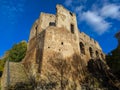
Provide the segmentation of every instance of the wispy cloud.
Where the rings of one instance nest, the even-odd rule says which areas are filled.
[[[110,17],[108,18],[119,19],[120,21],[120,6],[115,4],[106,4],[108,5],[104,5],[101,10],[100,12],[102,16],[106,17],[106,18]]]
[[[111,24],[110,26],[110,23],[106,22],[102,17],[97,15],[95,12],[87,11],[88,12],[84,12],[81,16],[82,19],[80,20],[83,20],[87,22],[88,24],[92,26],[94,31],[98,33],[99,35],[103,34],[106,30],[110,28]]]

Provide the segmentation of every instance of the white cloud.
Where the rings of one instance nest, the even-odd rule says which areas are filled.
[[[104,5],[100,12],[101,16],[103,16],[107,18],[110,17],[108,18],[119,19],[120,21],[120,6],[119,6],[115,4],[106,4],[108,5]]]
[[[72,0],[65,0],[65,3],[63,3],[67,6],[71,6],[72,4]]]
[[[90,4],[92,5],[88,4],[91,2],[87,0],[65,0],[65,5],[70,7],[75,10],[74,11],[76,14],[78,19],[78,23],[83,23],[83,21],[88,23],[87,24],[93,28],[93,31],[100,35],[106,32],[111,28],[112,28],[112,26],[114,22],[110,22],[109,18],[110,19],[115,20],[120,20],[120,3],[115,3],[119,1],[120,0],[111,0],[113,1],[105,0],[97,0],[94,2]]]
[[[88,12],[84,12],[81,16],[81,20],[83,20],[87,22],[87,23],[93,27],[94,31],[98,33],[100,35],[107,31],[110,27],[111,26],[110,23],[106,22],[103,18],[104,17],[99,16],[97,13],[90,11],[86,11]]]

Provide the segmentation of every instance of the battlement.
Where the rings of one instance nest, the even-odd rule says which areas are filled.
[[[79,39],[83,41],[84,42],[85,42],[90,45],[95,47],[96,48],[100,50],[102,50],[100,46],[99,47],[99,43],[92,38],[88,36],[88,35],[83,32],[80,32],[79,35]]]

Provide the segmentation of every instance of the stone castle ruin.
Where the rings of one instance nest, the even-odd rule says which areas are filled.
[[[28,45],[27,53],[25,58],[23,61],[24,65],[28,68],[29,67],[31,67],[32,73],[36,75],[36,73],[41,72],[43,68],[44,69],[48,67],[43,63],[47,63],[49,59],[53,57],[53,55],[59,53],[57,54],[62,55],[62,58],[68,58],[74,55],[74,54],[78,54],[86,63],[91,59],[94,59],[99,58],[104,59],[104,55],[101,48],[98,43],[98,42],[91,38],[89,36],[82,32],[79,32],[79,30],[77,26],[76,15],[73,13],[69,11],[62,6],[57,4],[56,9],[57,7],[57,11],[56,15],[44,13],[41,13],[40,17],[35,22],[31,30]],[[41,65],[42,63],[42,67]]]
[[[15,63],[9,62],[9,71],[8,71],[7,66],[8,68],[8,64],[6,64],[2,79],[5,83],[2,83],[3,90],[8,84],[13,85],[14,85],[19,82],[29,82],[29,78],[33,76],[36,81],[37,82],[41,82],[43,81],[47,83],[51,81],[53,83],[57,82],[58,87],[54,90],[58,90],[60,84],[61,86],[61,82],[59,82],[59,78],[63,80],[63,82],[67,82],[71,82],[75,81],[77,87],[78,85],[83,80],[86,72],[83,70],[88,64],[88,63],[91,59],[95,60],[98,59],[105,60],[105,56],[101,48],[98,43],[98,42],[91,38],[87,35],[79,30],[77,25],[76,16],[75,14],[66,9],[62,6],[57,4],[56,9],[57,10],[56,15],[45,13],[41,13],[40,16],[35,22],[32,27],[28,43],[27,52],[25,57],[22,61],[21,63]],[[15,71],[11,73],[11,69],[13,71],[16,67]],[[9,72],[9,84],[8,81],[8,74]],[[68,87],[65,88],[67,88],[71,85],[69,83]],[[66,89],[66,90],[70,90],[71,89]],[[54,78],[57,77],[57,79]]]

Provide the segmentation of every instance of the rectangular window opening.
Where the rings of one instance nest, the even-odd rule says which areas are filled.
[[[49,26],[56,26],[56,23],[55,22],[51,22],[50,21]]]
[[[71,29],[71,33],[75,34],[74,33],[74,25],[72,23],[70,27]]]

